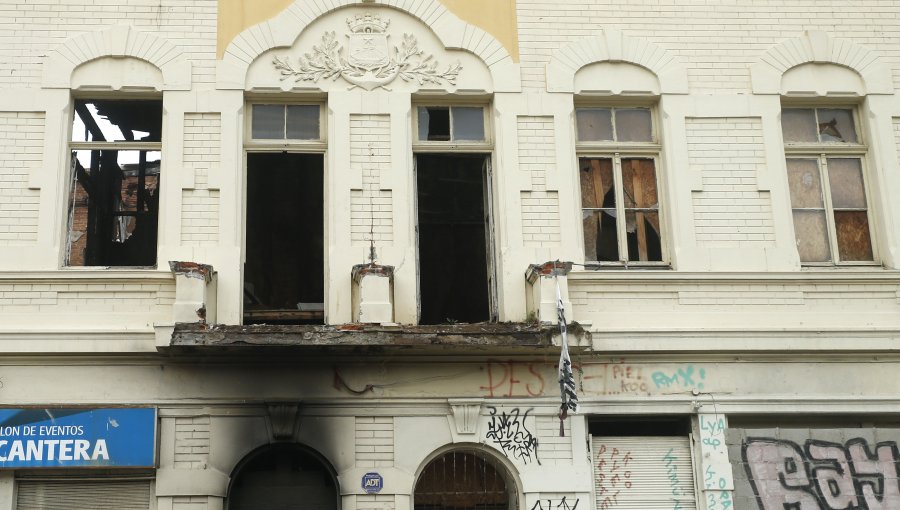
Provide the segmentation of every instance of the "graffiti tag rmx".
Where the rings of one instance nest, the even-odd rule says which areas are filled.
[[[769,438],[748,438],[742,446],[742,455],[749,481],[761,510],[782,510],[786,509],[807,510],[823,509],[832,510],[900,510],[900,482],[897,477],[900,458],[897,443],[893,441],[880,442],[872,449],[866,440],[861,438],[852,439],[843,444],[812,439],[807,440],[803,447],[792,441]]]
[[[531,409],[526,410],[523,414],[518,407],[513,409],[508,413],[504,412],[498,413],[497,408],[489,405],[490,417],[486,438],[493,440],[505,454],[511,455],[525,463],[536,460],[540,466],[540,461],[537,456],[538,440],[525,426],[525,422]]]
[[[657,389],[662,388],[691,388],[704,389],[704,381],[706,377],[706,370],[702,368],[698,370],[692,365],[687,365],[672,372],[657,371],[651,374],[651,379]]]
[[[560,500],[559,499],[554,506],[554,500],[550,499],[543,499],[539,500],[532,506],[530,510],[551,510],[555,509],[566,510],[576,510],[580,499],[576,498],[571,506],[564,495]],[[544,502],[546,502],[546,506],[544,506]]]

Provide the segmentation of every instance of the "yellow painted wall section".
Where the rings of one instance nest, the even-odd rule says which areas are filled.
[[[507,49],[513,60],[517,62],[519,58],[516,17],[516,0],[440,0],[447,8],[461,19],[484,30],[492,35]],[[294,0],[218,0],[218,11],[217,56],[221,59],[229,43],[245,29],[272,18],[292,4]]]

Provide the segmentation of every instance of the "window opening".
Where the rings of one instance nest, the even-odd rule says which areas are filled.
[[[416,159],[420,304],[420,324],[471,323],[491,320],[490,246],[489,242],[490,228],[487,205],[487,155],[417,154]]]
[[[782,125],[794,229],[801,262],[808,265],[874,262],[874,248],[870,228],[864,167],[866,147],[859,142],[852,109],[830,108],[787,108],[782,111]]]
[[[247,158],[246,258],[244,270],[244,323],[294,324],[301,323],[322,323],[324,319],[324,279],[323,154],[275,153],[248,153]]]
[[[334,475],[318,456],[297,445],[282,444],[265,448],[261,451],[251,455],[235,472],[229,492],[227,510],[261,509],[284,510],[299,508],[308,508],[320,510],[336,510],[338,506],[338,490]]]
[[[67,246],[65,264],[69,266],[155,266],[158,228],[161,157],[162,100],[75,100],[71,143],[71,186],[69,198]]]
[[[580,180],[585,257],[588,262],[603,263],[629,263],[648,264],[664,262],[665,258],[662,236],[656,164],[659,148],[655,141],[651,111],[646,108],[576,108],[576,128],[579,156]]]
[[[454,450],[440,456],[429,463],[421,473],[416,483],[414,495],[414,510],[504,510],[516,508],[514,485],[507,482],[503,468],[496,465],[496,461],[475,450]]]
[[[458,142],[485,142],[485,119],[483,107],[458,106],[429,106],[427,107],[418,107],[418,141],[423,142],[429,141]]]

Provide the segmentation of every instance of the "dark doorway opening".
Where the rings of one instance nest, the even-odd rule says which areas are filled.
[[[416,159],[418,224],[420,324],[473,323],[491,320],[491,278],[488,207],[487,202],[487,155],[419,154]]]
[[[227,510],[248,510],[252,509],[283,510],[302,508],[321,510],[335,510],[339,507],[338,500],[338,489],[334,474],[318,455],[299,445],[293,444],[280,444],[269,446],[250,454],[235,471],[229,491]]]
[[[324,319],[323,154],[266,153],[247,154],[246,257],[244,271],[244,323],[293,324],[322,324]]]

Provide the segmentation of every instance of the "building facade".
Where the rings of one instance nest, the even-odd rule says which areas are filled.
[[[187,510],[263,508],[424,509],[900,509],[900,350],[900,202],[891,197],[900,190],[900,5],[892,1],[734,1],[468,0],[10,0],[0,10],[0,509],[85,508]],[[560,309],[565,320],[579,409],[560,414]]]

